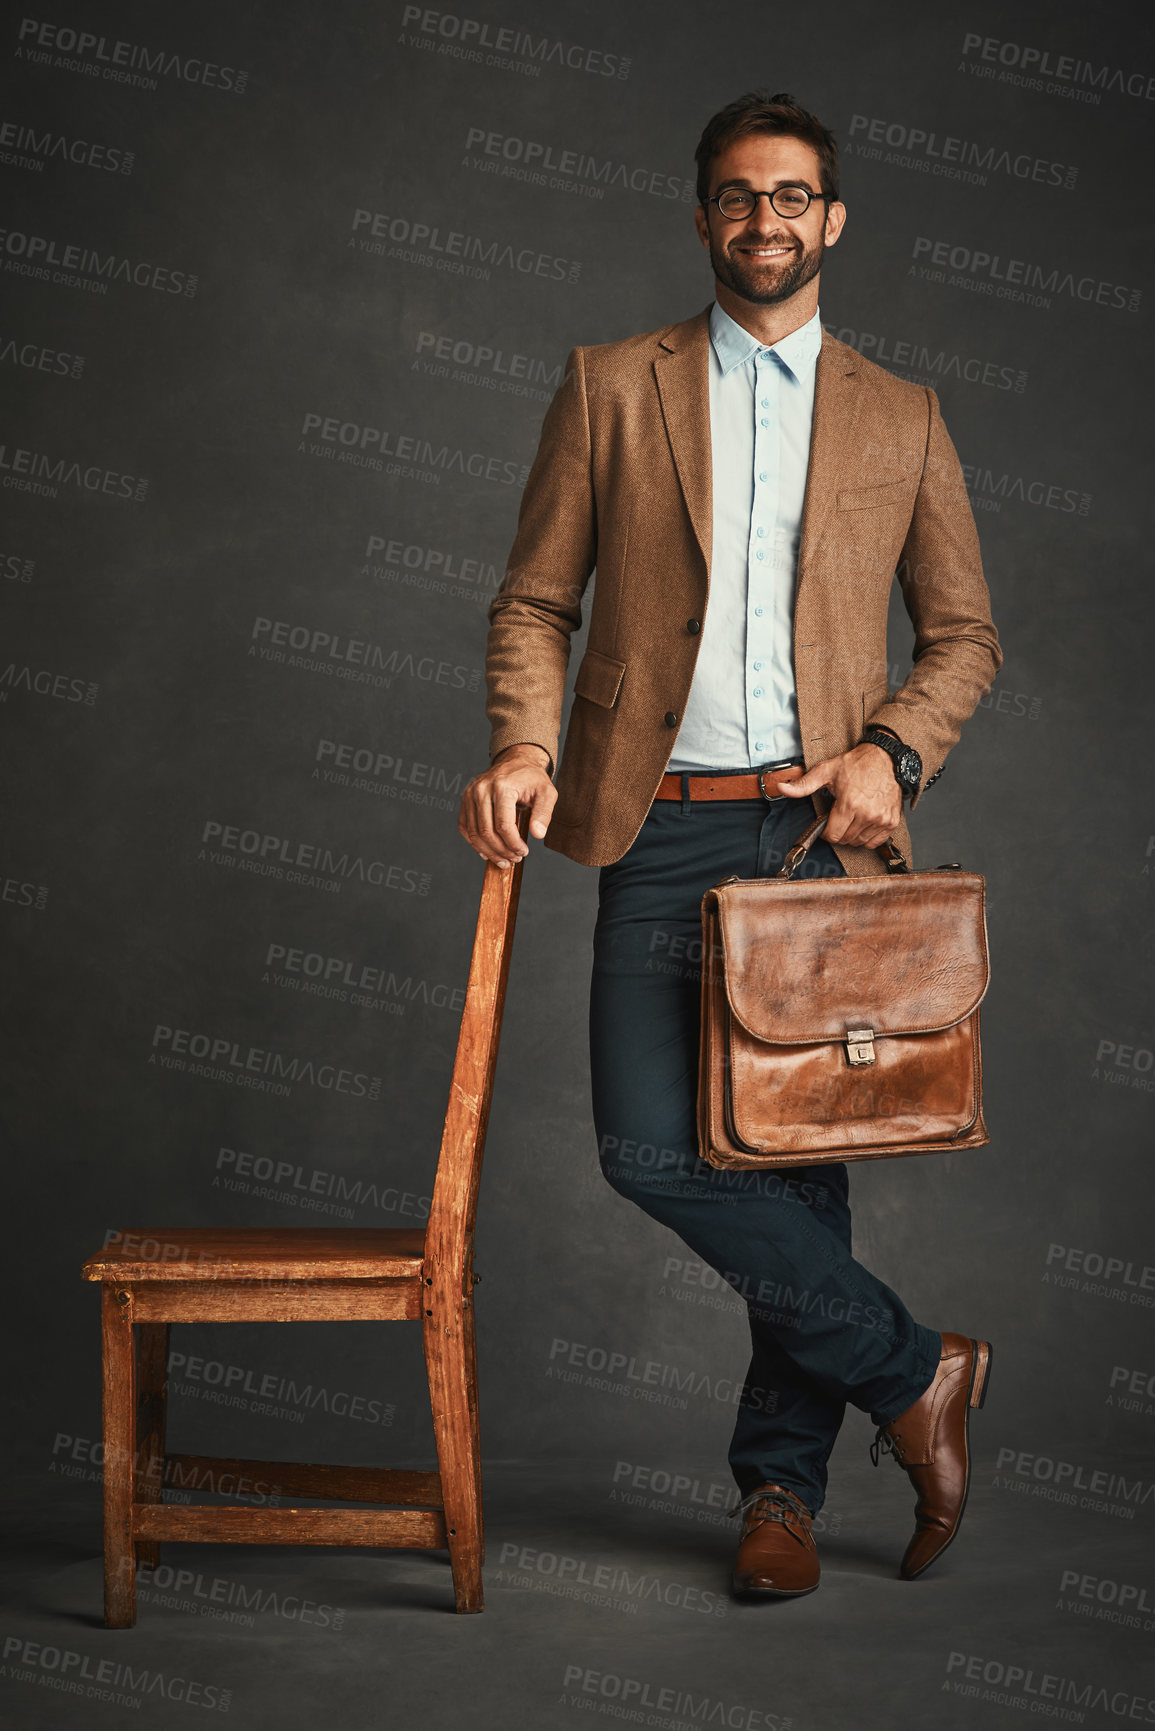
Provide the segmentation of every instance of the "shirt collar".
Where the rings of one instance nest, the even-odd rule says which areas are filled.
[[[715,301],[711,308],[709,324],[712,343],[724,376],[759,353],[773,353],[796,379],[800,380],[805,372],[812,368],[822,343],[822,329],[819,310],[803,325],[773,345],[766,346],[739,324]]]

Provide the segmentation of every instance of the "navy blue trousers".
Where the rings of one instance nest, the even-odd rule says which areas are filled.
[[[913,1319],[898,1296],[852,1256],[848,1174],[844,1163],[756,1171],[719,1171],[698,1158],[695,1111],[700,1017],[701,899],[706,890],[727,875],[771,877],[814,812],[811,801],[656,802],[625,856],[600,872],[590,1011],[593,1106],[602,1172],[614,1189],[672,1230],[745,1300],[753,1349],[730,1449],[730,1466],[743,1496],[767,1481],[784,1484],[815,1513],[824,1501],[829,1455],[849,1403],[869,1413],[875,1424],[887,1424],[914,1403],[930,1383],[940,1360],[941,1336]],[[823,841],[810,850],[802,875],[845,875],[834,851]]]

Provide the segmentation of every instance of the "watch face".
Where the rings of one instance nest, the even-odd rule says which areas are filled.
[[[920,755],[912,748],[907,748],[902,752],[897,761],[897,768],[902,781],[911,786],[916,786],[921,778],[922,764]]]

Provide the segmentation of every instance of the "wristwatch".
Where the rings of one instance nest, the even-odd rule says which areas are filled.
[[[875,727],[868,727],[864,732],[862,742],[875,745],[884,750],[891,759],[894,775],[904,795],[912,795],[918,790],[922,776],[922,761],[919,753],[912,747],[908,746],[889,730]]]

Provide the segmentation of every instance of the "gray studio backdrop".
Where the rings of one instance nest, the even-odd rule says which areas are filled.
[[[988,874],[994,977],[984,1019],[990,1148],[854,1170],[858,1251],[929,1324],[991,1335],[999,1353],[998,1403],[983,1417],[978,1470],[1007,1494],[1099,1499],[1105,1534],[1152,1521],[1155,1471],[1134,1468],[1155,1416],[1155,1251],[1144,1211],[1155,1088],[1143,934],[1155,840],[1145,787],[1149,480],[1140,392],[1152,262],[1142,234],[1155,56],[1136,9],[1032,6],[782,8],[497,0],[467,13],[355,0],[147,6],[90,1],[65,15],[11,15],[4,27],[2,425],[3,726],[7,1189],[17,1298],[38,1293],[35,1317],[11,1344],[20,1441],[45,1498],[59,1473],[97,1477],[98,1304],[77,1271],[110,1229],[180,1225],[417,1226],[426,1212],[482,870],[455,831],[460,788],[488,759],[482,676],[487,605],[500,581],[542,416],[570,349],[685,319],[713,297],[692,224],[693,146],[708,114],[754,83],[796,92],[844,141],[845,235],[823,276],[823,323],[870,358],[938,392],[972,492],[1006,664],[914,826],[920,864],[956,859]],[[590,1459],[672,1473],[712,1460],[718,1481],[748,1347],[739,1303],[673,1239],[607,1190],[595,1166],[584,1023],[596,875],[536,846],[527,865],[481,1204],[478,1253],[484,1436],[490,1458]],[[186,1449],[363,1462],[427,1459],[431,1443],[416,1330],[319,1327],[174,1329],[174,1438]],[[887,676],[902,682],[910,639],[897,609]]]

